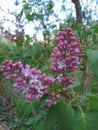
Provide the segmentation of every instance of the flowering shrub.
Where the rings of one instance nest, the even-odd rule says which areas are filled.
[[[31,129],[38,130],[81,130],[92,130],[92,129],[96,130],[98,129],[98,125],[96,125],[96,122],[98,122],[98,104],[97,106],[98,98],[98,94],[93,94],[92,91],[86,91],[87,88],[86,88],[88,84],[83,80],[77,89],[77,85],[75,86],[75,80],[74,79],[73,74],[77,69],[79,65],[83,62],[84,56],[84,48],[76,37],[75,37],[71,28],[66,28],[59,32],[55,40],[58,43],[51,55],[50,60],[52,63],[49,71],[50,75],[47,75],[39,70],[32,68],[28,64],[24,65],[19,61],[14,63],[12,60],[8,60],[4,61],[0,67],[0,72],[3,72],[4,75],[7,80],[14,79],[14,82],[13,87],[19,94],[24,96],[27,100],[18,98],[20,99],[18,100],[16,99],[15,103],[17,111],[17,116],[20,122],[22,120],[22,125],[25,126],[21,129],[27,129],[29,125],[30,127],[31,125]],[[98,77],[98,65],[97,61],[98,57],[98,51],[93,51],[88,49],[87,54],[88,60],[91,65],[93,71]],[[86,75],[85,70],[82,71],[84,77]],[[32,102],[32,104],[28,102],[28,100]],[[74,85],[75,87],[74,89],[73,87]]]
[[[74,83],[74,78],[72,77],[70,77],[70,73],[76,70],[79,64],[80,64],[80,60],[83,56],[83,47],[80,43],[78,39],[75,37],[71,28],[66,28],[59,32],[57,37],[56,38],[56,42],[57,40],[58,44],[54,49],[53,53],[51,55],[51,59],[52,65],[50,68],[50,69],[53,74],[53,76],[52,77],[48,76],[47,78],[46,74],[43,73],[39,70],[34,69],[36,68],[30,68],[30,66],[28,65],[23,66],[23,64],[19,61],[15,63],[14,64],[11,60],[7,60],[4,62],[2,62],[2,64],[0,67],[0,71],[2,71],[7,80],[9,80],[13,78],[15,79],[15,82],[13,86],[16,91],[17,89],[17,92],[24,94],[28,100],[32,101],[36,100],[40,100],[44,95],[48,95],[48,99],[47,97],[46,102],[48,104],[56,104],[58,99],[62,96],[64,96],[65,93],[71,89],[70,85]],[[56,90],[55,87],[57,85],[59,86]]]

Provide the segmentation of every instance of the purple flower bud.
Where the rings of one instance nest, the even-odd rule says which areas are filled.
[[[13,77],[10,75],[6,75],[6,79],[9,80]]]
[[[14,74],[12,74],[12,78],[18,78],[18,75]]]
[[[32,94],[28,94],[27,97],[28,100],[31,101],[32,101]]]
[[[45,102],[48,104],[53,104],[53,100],[51,99],[47,99]]]

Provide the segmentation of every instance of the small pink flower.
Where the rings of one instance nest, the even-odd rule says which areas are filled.
[[[32,101],[32,94],[28,94],[27,97],[28,100],[31,101]]]
[[[26,65],[25,68],[22,69],[22,72],[23,74],[26,78],[30,76],[31,72],[30,66],[28,65]]]

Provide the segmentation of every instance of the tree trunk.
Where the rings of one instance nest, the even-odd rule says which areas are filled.
[[[80,2],[79,0],[73,0],[71,1],[75,4],[76,12],[76,20],[78,23],[82,23],[82,15]]]

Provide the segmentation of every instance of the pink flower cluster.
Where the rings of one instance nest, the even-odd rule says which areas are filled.
[[[52,61],[53,63],[53,67],[52,65],[51,69],[54,73],[58,73],[63,74],[65,72],[69,72],[74,71],[76,70],[79,63],[79,58],[81,54],[82,49],[83,51],[83,47],[80,43],[79,40],[75,37],[71,28],[66,28],[68,29],[63,29],[63,31],[61,31],[58,33],[58,37],[56,37],[56,40],[59,44],[55,47],[53,52],[51,56]]]
[[[80,63],[79,61],[80,59],[83,55],[82,53],[84,48],[83,47],[80,43],[78,39],[75,37],[71,28],[66,28],[59,32],[57,38],[56,36],[56,40],[59,44],[55,47],[53,52],[51,56],[51,59],[53,64],[50,69],[52,69],[50,70],[54,73],[55,77],[59,80],[58,81],[65,84],[66,82],[73,83],[73,79],[69,79],[68,74],[71,72],[75,71]]]
[[[75,71],[80,63],[80,60],[83,56],[83,47],[80,43],[78,39],[75,37],[71,28],[66,28],[59,32],[57,37],[56,38],[57,43],[58,41],[58,45],[55,47],[53,52],[51,56],[52,65],[50,68],[50,69],[53,73],[53,77],[48,77],[44,74],[42,74],[40,70],[36,70],[35,68],[30,68],[30,66],[28,65],[22,66],[24,65],[20,62],[13,63],[11,60],[8,60],[2,63],[2,66],[0,66],[0,71],[3,72],[7,80],[14,78],[16,79],[14,84],[13,86],[18,92],[22,92],[26,96],[28,100],[38,100],[44,96],[42,95],[48,95],[48,97],[46,101],[47,104],[56,104],[58,99],[65,94],[65,92],[70,90],[71,89],[70,85],[74,83],[74,78],[70,77],[70,72],[71,72]],[[56,85],[61,86],[57,88],[59,89],[54,90]]]
[[[80,43],[78,39],[75,37],[73,32],[71,28],[67,28],[65,29],[61,30],[63,31],[58,32],[58,36],[56,38],[56,42],[57,40],[58,44],[54,49],[53,53],[51,55],[52,67],[51,65],[50,69],[53,73],[55,78],[58,82],[58,83],[62,84],[62,87],[56,92],[58,93],[60,92],[59,96],[56,94],[51,95],[52,98],[53,96],[54,95],[54,99],[55,99],[65,94],[65,92],[70,90],[71,89],[70,85],[74,83],[74,78],[70,77],[70,73],[76,70],[78,66],[80,63],[80,58],[81,60],[84,56],[83,52],[84,48]],[[50,103],[53,102],[53,97],[52,99],[49,99],[46,101]],[[54,100],[54,103],[56,103],[56,100]]]
[[[36,68],[30,68],[30,66],[28,65],[22,66],[24,65],[20,62],[13,63],[11,60],[8,60],[4,62],[3,62],[1,67],[0,65],[0,71],[4,72],[4,76],[5,76],[7,80],[9,80],[13,78],[16,79],[14,85],[13,84],[14,90],[15,88],[18,92],[22,92],[25,96],[26,94],[27,99],[30,100],[39,100],[44,94],[48,94],[48,90],[50,86],[54,83],[55,80],[51,77],[46,77],[46,75],[45,74],[41,74],[41,71],[39,70],[34,69]]]

